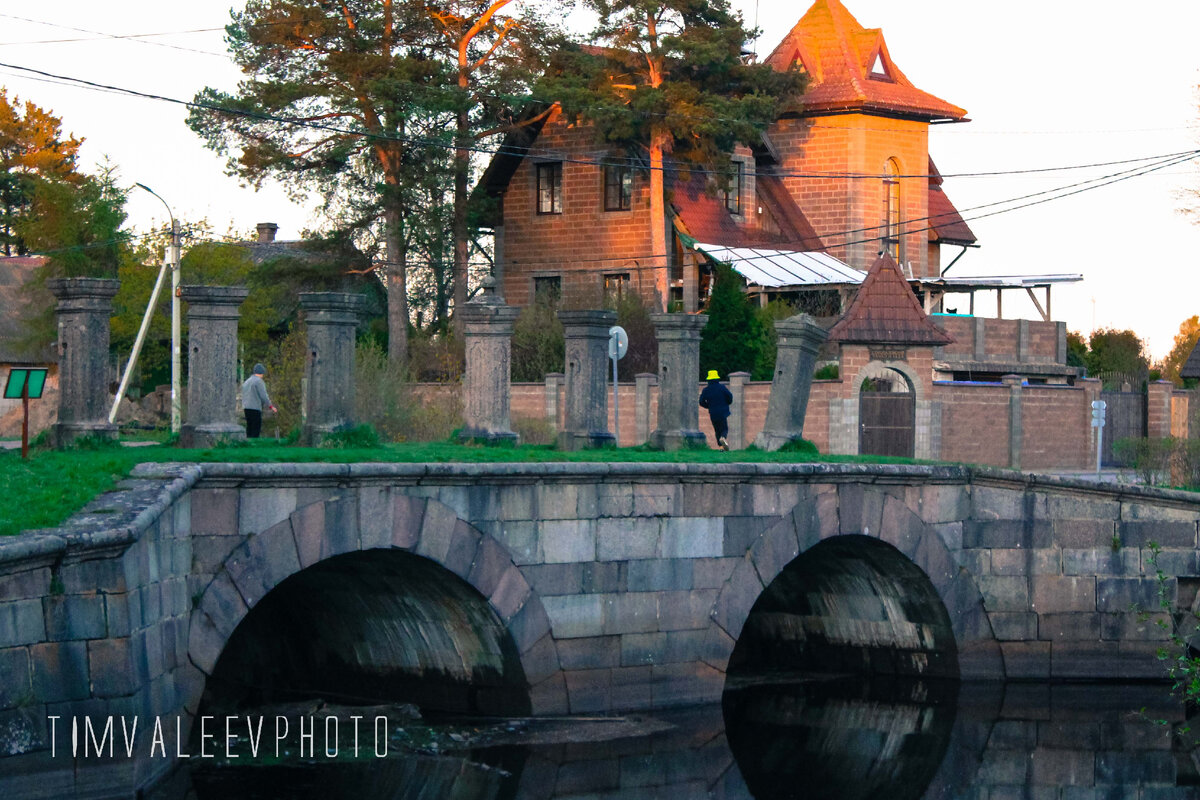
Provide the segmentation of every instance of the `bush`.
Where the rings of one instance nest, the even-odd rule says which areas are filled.
[[[697,379],[701,381],[708,370],[717,370],[723,379],[736,370],[750,372],[755,379],[763,379],[757,370],[760,354],[765,344],[762,325],[751,302],[744,292],[742,281],[729,267],[719,264],[715,266],[714,282],[708,309],[709,320],[701,336],[700,355],[701,369]],[[772,359],[770,368],[773,374],[774,363]]]
[[[438,388],[444,396],[432,403],[415,390],[413,384],[405,380],[401,372],[389,364],[386,351],[375,341],[366,341],[357,345],[355,369],[356,392],[355,419],[372,427],[383,441],[443,441],[454,429],[462,424],[461,401],[461,384],[449,381]],[[443,354],[452,353],[449,340],[441,346]]]
[[[637,374],[644,373],[657,374],[658,370],[656,333],[650,317],[650,311],[644,304],[639,294],[628,290],[620,298],[612,297],[606,305],[617,312],[617,325],[625,329],[629,338],[629,345],[625,357],[618,362],[618,375],[621,381],[632,381]]]
[[[416,331],[409,337],[409,374],[413,380],[423,382],[452,382],[460,380],[465,369],[465,342],[451,332],[428,334]]]
[[[1172,437],[1164,438],[1130,438],[1117,440],[1114,444],[1114,454],[1123,461],[1131,465],[1134,471],[1145,485],[1158,486],[1168,482],[1172,457],[1177,446],[1177,440]]]
[[[838,363],[828,363],[818,368],[815,372],[813,376],[815,380],[835,380],[839,378],[840,372]]]
[[[334,449],[369,449],[381,447],[381,443],[379,435],[371,425],[365,424],[360,424],[355,427],[327,434],[321,439],[320,447]]]
[[[517,417],[512,420],[513,431],[520,435],[520,444],[531,445],[551,445],[556,442],[557,436],[555,426],[544,418]]]
[[[539,292],[535,297],[533,303],[523,308],[515,321],[511,342],[511,379],[515,382],[536,382],[544,380],[545,374],[564,371],[565,345],[563,325],[557,316],[559,305],[558,294],[551,292]]]

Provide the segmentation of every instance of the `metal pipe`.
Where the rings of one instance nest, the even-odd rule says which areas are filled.
[[[180,232],[178,224],[169,205],[163,198],[143,183],[134,183],[137,187],[141,188],[159,199],[167,209],[171,224],[171,242],[168,252],[168,257],[172,272],[172,316],[171,320],[172,338],[171,429],[174,434],[181,430],[181,340],[180,277]]]
[[[128,362],[107,420],[110,424],[114,423],[120,403],[128,388],[130,380],[146,336],[152,315],[157,303],[164,280],[165,273],[170,264],[169,260],[164,258],[148,303]]]

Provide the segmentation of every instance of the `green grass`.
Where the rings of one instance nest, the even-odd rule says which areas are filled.
[[[0,535],[13,535],[27,529],[57,526],[95,497],[128,476],[134,465],[147,462],[311,462],[334,463],[377,462],[419,463],[433,462],[493,463],[498,462],[617,462],[724,463],[751,462],[782,463],[809,462],[918,463],[910,459],[858,456],[819,456],[814,447],[770,453],[753,449],[731,452],[702,449],[664,453],[639,447],[565,453],[548,446],[489,447],[446,443],[408,443],[371,447],[317,448],[286,446],[271,439],[205,450],[191,450],[159,445],[130,448],[115,446],[94,445],[60,451],[41,449],[32,451],[28,460],[23,462],[17,450],[0,450]]]

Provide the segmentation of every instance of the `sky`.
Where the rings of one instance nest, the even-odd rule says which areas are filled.
[[[1182,321],[1200,312],[1200,227],[1178,212],[1186,188],[1200,186],[1199,159],[1061,199],[973,220],[973,216],[1008,207],[992,204],[1126,171],[1139,163],[1063,169],[1200,150],[1200,53],[1194,48],[1194,32],[1200,29],[1200,1],[1152,0],[1134,10],[1125,3],[1033,0],[987,3],[958,0],[844,0],[863,26],[882,29],[894,62],[916,86],[968,110],[969,122],[932,128],[929,151],[946,179],[943,189],[967,219],[982,246],[960,258],[950,275],[1081,274],[1084,282],[1054,288],[1052,314],[1077,332],[1109,327],[1136,330],[1155,359],[1166,355]],[[225,55],[222,27],[229,21],[230,0],[84,2],[61,0],[46,5],[0,0],[0,63],[186,100],[205,86],[233,90],[240,73]],[[257,191],[225,173],[224,159],[207,150],[185,124],[186,109],[180,105],[92,90],[0,65],[0,85],[62,118],[64,131],[85,138],[81,166],[90,170],[107,160],[116,166],[124,184],[145,183],[164,199],[178,219],[193,223],[205,218],[218,234],[250,235],[256,222],[275,221],[284,240],[321,225],[313,199],[298,200],[270,181]],[[746,21],[762,29],[756,52],[766,56],[809,7],[808,0],[733,0]],[[162,201],[136,188],[128,201],[131,227],[143,233],[167,220]],[[1037,318],[1031,302],[1010,292],[1004,299],[1004,316]],[[979,295],[976,314],[994,314],[994,299]],[[947,247],[943,264],[958,253]],[[962,173],[1002,173],[971,178]]]

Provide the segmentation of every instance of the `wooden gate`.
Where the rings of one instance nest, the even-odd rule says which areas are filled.
[[[1106,423],[1103,433],[1101,460],[1102,466],[1125,467],[1130,465],[1118,457],[1114,452],[1114,443],[1119,440],[1129,438],[1144,438],[1147,434],[1147,407],[1145,392],[1101,391],[1100,399],[1107,403],[1106,414]]]
[[[915,396],[911,393],[861,391],[859,408],[860,433],[859,452],[863,454],[909,457],[913,457],[915,449]]]

